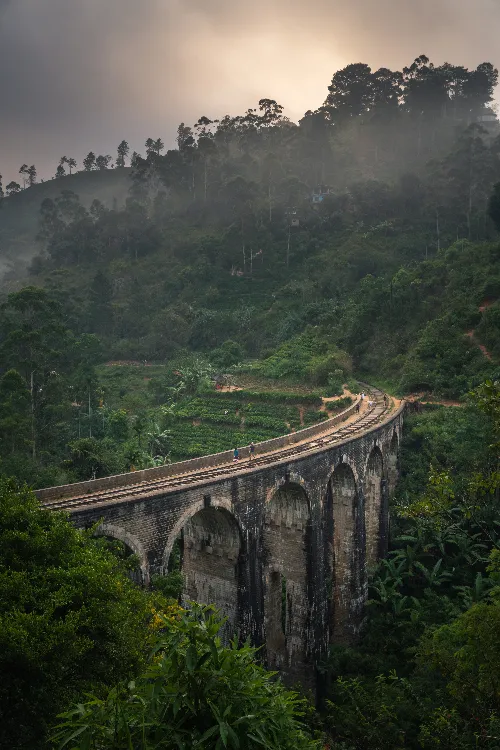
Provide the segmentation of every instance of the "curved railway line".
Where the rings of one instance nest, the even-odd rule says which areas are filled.
[[[389,407],[384,404],[384,392],[370,386],[370,392],[374,405],[366,410],[356,419],[342,426],[337,426],[302,442],[279,449],[256,455],[251,461],[230,462],[208,468],[167,477],[152,479],[125,486],[99,490],[89,493],[52,499],[41,500],[43,507],[54,510],[75,511],[87,507],[107,503],[121,502],[138,498],[142,495],[152,496],[179,489],[185,489],[192,485],[214,481],[246,471],[253,471],[257,468],[295,459],[310,451],[317,451],[337,444],[360,435],[383,421],[383,418],[392,412],[389,397],[387,400]]]

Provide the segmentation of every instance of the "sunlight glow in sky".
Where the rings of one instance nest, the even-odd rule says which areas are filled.
[[[53,175],[60,155],[74,156],[79,162],[89,150],[115,155],[117,145],[124,137],[133,149],[143,152],[146,137],[160,137],[172,148],[178,123],[192,124],[203,114],[213,119],[241,113],[264,97],[278,100],[293,121],[323,103],[333,72],[349,63],[362,61],[376,67],[402,68],[423,52],[437,64],[447,61],[473,67],[486,60],[499,64],[500,3],[495,0],[389,0],[273,0],[182,0],[0,0],[0,169],[5,181],[16,178],[20,163],[36,164],[41,176]]]

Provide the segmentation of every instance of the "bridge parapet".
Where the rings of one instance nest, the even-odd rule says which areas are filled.
[[[213,468],[229,463],[233,458],[233,449],[224,452],[157,467],[70,484],[36,490],[35,494],[42,503],[53,500],[89,494],[103,490],[125,487],[185,474],[190,474],[204,469]],[[327,432],[337,425],[347,420],[355,411],[361,399],[357,399],[352,405],[338,414],[322,422],[286,435],[260,442],[255,444],[255,456],[267,453],[298,443]],[[243,459],[249,457],[249,447],[240,448],[240,455]]]

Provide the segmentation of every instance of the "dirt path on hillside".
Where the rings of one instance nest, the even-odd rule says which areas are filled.
[[[149,367],[153,366],[152,363],[146,361],[128,360],[118,360],[116,361],[109,361],[105,363],[105,367],[120,366],[145,366]]]
[[[466,336],[470,338],[473,343],[478,347],[486,358],[490,361],[492,360],[492,356],[485,346],[478,341],[475,337],[475,330],[471,330],[466,333]]]
[[[431,397],[427,398],[427,394],[423,393],[415,393],[409,394],[405,396],[405,400],[410,404],[417,403],[424,405],[441,405],[447,407],[463,407],[464,404],[455,400],[447,399],[434,399]]]
[[[475,328],[466,333],[466,335],[481,351],[485,358],[492,362],[492,358],[493,359],[492,355],[483,344],[480,343],[475,336]],[[495,300],[485,299],[481,304],[478,309],[480,313],[482,313],[493,304]]]

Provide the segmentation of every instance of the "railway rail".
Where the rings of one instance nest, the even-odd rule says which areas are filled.
[[[135,484],[120,487],[98,490],[94,492],[67,497],[46,500],[42,500],[42,505],[46,508],[54,510],[76,511],[86,507],[135,499],[143,495],[150,497],[201,483],[205,483],[234,475],[243,471],[253,471],[257,468],[294,459],[310,451],[315,451],[333,446],[366,431],[381,422],[392,410],[384,401],[384,393],[378,389],[371,387],[370,390],[373,406],[364,411],[358,418],[344,425],[314,436],[309,440],[279,449],[256,455],[252,460],[226,463],[205,469],[139,482]]]

